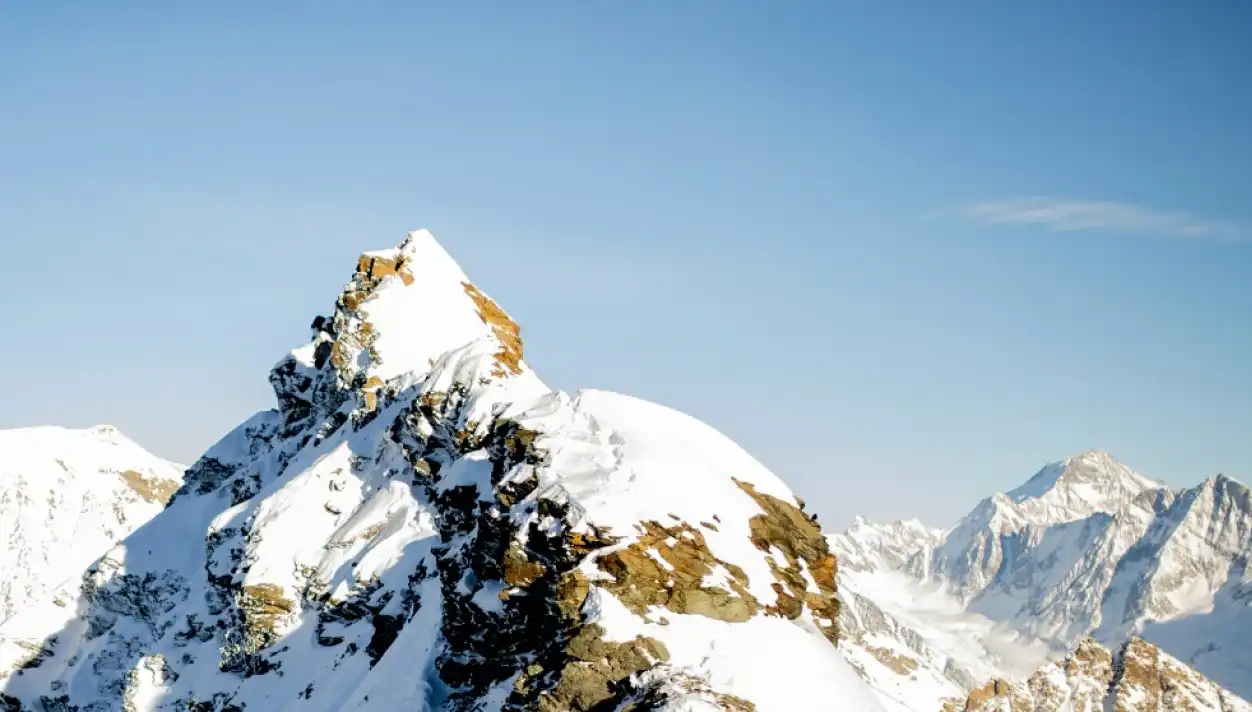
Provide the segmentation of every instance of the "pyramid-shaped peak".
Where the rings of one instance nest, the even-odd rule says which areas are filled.
[[[1124,466],[1113,454],[1107,451],[1099,449],[1090,449],[1077,454],[1068,458],[1064,461],[1067,466],[1075,467],[1084,465],[1089,466],[1109,467]]]
[[[1224,501],[1230,503],[1240,511],[1246,513],[1252,513],[1252,489],[1240,481],[1224,474],[1219,473],[1206,479],[1197,489],[1200,494],[1211,497],[1216,501]]]
[[[351,278],[340,293],[331,317],[319,316],[313,322],[313,341],[295,350],[275,367],[270,379],[284,413],[304,417],[316,400],[326,405],[346,392],[372,412],[380,394],[400,381],[411,384],[427,376],[449,355],[468,349],[474,354],[455,357],[455,379],[472,382],[526,376],[528,380],[537,380],[523,363],[520,328],[487,294],[470,281],[462,269],[428,229],[411,230],[398,246],[361,253]]]
[[[1207,478],[1203,483],[1207,486],[1217,488],[1233,487],[1246,489],[1247,485],[1240,480],[1223,473],[1218,473]]]
[[[442,275],[457,282],[469,281],[460,267],[429,230],[421,229],[408,232],[404,240],[397,246],[385,249],[366,251],[359,257],[357,271],[379,281],[393,275],[408,287],[416,281],[415,270],[425,276]]]
[[[1037,502],[1053,507],[1058,506],[1088,514],[1098,511],[1114,512],[1143,492],[1164,486],[1136,472],[1104,450],[1089,450],[1063,460],[1047,464],[1022,485],[1007,493],[1008,498],[1019,505]]]
[[[384,381],[403,372],[426,371],[440,355],[477,339],[489,337],[499,341],[497,376],[521,375],[522,344],[518,325],[494,301],[468,279],[464,272],[428,229],[411,230],[396,248],[365,252],[359,258],[354,279],[345,288],[338,305],[349,321],[356,320],[364,331],[359,340],[367,348],[370,374]]]
[[[1134,489],[1142,490],[1157,487],[1159,484],[1137,473],[1110,453],[1103,450],[1089,450],[1066,459],[1060,463],[1061,467],[1060,478],[1069,481],[1105,481],[1112,480],[1125,482]]]

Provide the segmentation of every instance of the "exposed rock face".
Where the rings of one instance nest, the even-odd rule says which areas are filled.
[[[479,316],[485,324],[491,326],[493,334],[500,344],[500,348],[495,355],[497,368],[492,371],[493,376],[502,377],[507,374],[518,375],[522,373],[521,361],[523,353],[523,347],[519,327],[497,304],[468,281],[462,285],[477,307]]]
[[[879,709],[873,696],[837,653],[836,563],[820,530],[783,483],[722,435],[681,414],[623,396],[591,391],[573,397],[547,388],[523,360],[518,326],[467,278],[427,233],[418,231],[397,249],[364,254],[331,315],[314,320],[312,342],[278,362],[270,376],[279,407],[248,419],[196,462],[167,512],[57,592],[65,607],[49,604],[0,629],[0,690],[22,708],[71,710],[466,710],[772,710]]]
[[[643,534],[627,547],[597,558],[597,568],[614,578],[604,586],[636,615],[646,616],[653,607],[661,607],[678,614],[694,614],[729,622],[746,621],[761,611],[761,605],[746,588],[747,576],[741,568],[712,554],[701,532],[683,521],[674,527],[666,527],[656,521],[642,522]],[[705,585],[705,580],[717,570],[723,572],[723,586]]]
[[[992,681],[970,693],[964,701],[949,701],[943,711],[982,712],[1061,712],[1065,711],[1110,712],[1249,712],[1252,705],[1222,688],[1151,644],[1134,637],[1115,655],[1089,637],[1083,640],[1065,659],[1042,668],[1024,682],[1013,684],[1000,680]]]
[[[182,481],[183,467],[149,454],[110,425],[81,430],[47,427],[0,431],[0,622],[46,597],[54,585],[77,574],[116,543],[160,512]]]

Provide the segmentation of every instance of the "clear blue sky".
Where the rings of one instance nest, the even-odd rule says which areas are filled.
[[[4,338],[0,426],[113,422],[156,453],[188,461],[243,417],[270,404],[267,368],[306,337],[311,317],[328,310],[360,250],[394,245],[408,228],[431,227],[470,275],[522,323],[529,361],[558,388],[601,387],[653,399],[703,418],[744,444],[838,526],[855,514],[947,524],[984,495],[1016,486],[1044,462],[1100,446],[1147,474],[1188,485],[1220,470],[1249,481],[1252,464],[1252,3],[1125,0],[1018,3],[711,0],[707,2],[255,3],[5,3],[0,9],[0,317]]]

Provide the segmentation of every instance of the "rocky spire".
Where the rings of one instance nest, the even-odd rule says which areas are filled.
[[[287,428],[304,422],[316,409],[323,415],[336,411],[346,399],[352,399],[368,413],[376,409],[379,400],[426,377],[442,356],[474,342],[483,340],[495,358],[487,377],[501,379],[527,376],[540,385],[523,361],[523,346],[518,325],[488,296],[474,285],[428,230],[415,230],[396,248],[366,252],[359,257],[353,276],[339,295],[332,316],[313,319],[313,340],[292,352],[275,366],[270,377]]]

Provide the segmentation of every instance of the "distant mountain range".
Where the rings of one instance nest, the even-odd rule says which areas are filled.
[[[931,688],[959,689],[990,673],[1003,677],[1021,676],[1034,665],[1060,656],[1089,636],[1115,650],[1140,637],[1246,699],[1252,691],[1252,571],[1252,494],[1245,485],[1219,474],[1191,489],[1174,490],[1135,472],[1106,453],[1090,451],[1047,466],[1018,488],[986,498],[949,530],[935,530],[910,520],[880,526],[858,518],[847,531],[831,539],[841,563],[841,591],[847,602],[845,630],[857,631],[876,648],[896,650],[929,670],[904,681],[880,672],[878,686],[892,687],[908,707],[912,696],[933,694]]]

